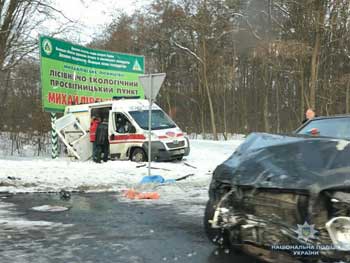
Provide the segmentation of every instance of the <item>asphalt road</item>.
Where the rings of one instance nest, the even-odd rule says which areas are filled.
[[[176,206],[168,205],[161,205],[156,202],[127,202],[118,199],[118,195],[111,193],[103,193],[99,194],[73,194],[69,201],[61,201],[58,194],[21,194],[2,198],[0,202],[4,202],[16,205],[9,208],[11,223],[6,223],[6,220],[0,221],[0,263],[43,262],[75,262],[150,263],[166,262],[201,263],[255,262],[252,258],[242,255],[237,255],[228,250],[224,251],[216,249],[207,239],[203,232],[202,221],[202,214],[192,215],[178,213]],[[67,212],[37,212],[30,208],[42,205],[62,205],[71,207]],[[2,214],[3,218],[7,216],[4,210]]]

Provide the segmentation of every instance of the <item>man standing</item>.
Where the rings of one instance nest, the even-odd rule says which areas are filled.
[[[101,161],[101,154],[103,151],[103,161],[106,162],[107,162],[109,153],[109,149],[108,130],[108,123],[106,118],[104,118],[101,124],[98,125],[96,132],[96,158],[95,162],[100,163]]]
[[[92,142],[93,146],[92,157],[94,162],[95,160],[96,162],[96,132],[98,125],[99,127],[100,122],[100,118],[95,116],[93,116],[90,125],[90,142]]]
[[[308,121],[309,120],[314,119],[312,118],[316,117],[315,113],[313,109],[309,108],[306,112],[305,115],[306,118],[304,119],[302,123],[304,123]]]

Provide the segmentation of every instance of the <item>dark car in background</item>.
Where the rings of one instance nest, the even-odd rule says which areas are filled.
[[[215,169],[209,189],[209,200],[206,207],[204,219],[204,224],[207,235],[211,241],[218,245],[241,250],[268,262],[302,262],[306,261],[321,262],[350,262],[350,116],[335,116],[331,117],[319,117],[307,122],[293,133],[286,135],[277,135],[262,133],[252,133],[246,139],[230,157]]]

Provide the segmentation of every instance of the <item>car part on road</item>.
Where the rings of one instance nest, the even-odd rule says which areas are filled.
[[[173,171],[171,170],[166,168],[152,167],[150,168],[153,169],[160,170],[169,171]],[[148,165],[145,164],[140,165],[136,166],[136,168],[146,167]]]
[[[175,179],[175,181],[180,181],[188,178],[189,177],[193,176],[195,174],[188,174],[179,178]]]
[[[70,200],[71,196],[71,193],[63,189],[59,192],[60,198],[62,200]]]
[[[184,165],[188,166],[192,168],[196,169],[198,168],[186,162],[184,162]]]
[[[133,189],[129,189],[124,192],[124,197],[128,198],[129,199],[152,199],[156,200],[160,198],[160,195],[156,192],[139,192]]]
[[[195,174],[187,174],[187,175],[174,179],[166,179],[163,177],[159,175],[148,176],[144,176],[141,181],[140,183],[142,184],[153,183],[163,184],[170,183],[175,183],[175,182],[183,180],[188,178],[189,177],[193,176]]]
[[[151,176],[144,176],[141,181],[140,184],[145,184],[154,183],[159,184],[170,183],[174,183],[175,181],[175,179],[166,179],[163,177],[159,175],[155,175]]]

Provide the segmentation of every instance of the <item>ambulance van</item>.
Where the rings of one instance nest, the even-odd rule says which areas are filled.
[[[108,120],[108,130],[110,149],[110,159],[130,160],[140,162],[148,160],[148,128],[149,104],[148,100],[138,99],[124,99],[88,104],[75,105],[67,106],[63,116],[57,120],[54,125],[59,137],[67,147],[68,156],[73,156],[77,159],[84,161],[92,158],[92,144],[90,141],[89,130],[92,117],[97,117]],[[189,154],[190,150],[189,140],[181,130],[159,106],[154,103],[152,104],[151,131],[151,161],[158,161],[180,160]]]

